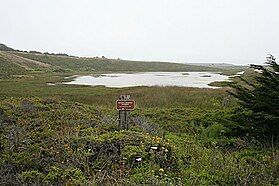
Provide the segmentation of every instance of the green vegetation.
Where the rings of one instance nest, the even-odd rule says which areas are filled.
[[[278,150],[263,150],[255,146],[256,142],[246,142],[241,139],[226,137],[226,128],[221,123],[217,125],[219,112],[206,113],[196,109],[185,109],[147,110],[138,108],[133,115],[132,129],[128,131],[117,131],[116,114],[107,110],[81,104],[65,102],[57,99],[47,98],[42,99],[34,98],[32,99],[11,99],[3,100],[0,105],[1,111],[1,169],[0,183],[5,184],[71,184],[75,185],[96,184],[110,185],[115,184],[121,185],[125,184],[132,185],[144,184],[161,185],[173,184],[184,185],[214,185],[218,184],[225,185],[241,185],[245,184],[260,185],[278,184],[278,162]],[[223,113],[221,118],[225,116],[229,117],[231,113]]]
[[[29,73],[29,74],[33,73],[44,72],[49,71],[50,65],[48,64],[42,63],[42,62],[29,59],[16,55],[10,52],[2,51],[0,51],[0,77],[8,78],[11,77],[15,76]]]
[[[69,71],[78,71],[82,72],[85,71],[89,72],[108,71],[142,71],[146,72],[155,71],[216,71],[221,70],[217,68],[190,65],[176,63],[156,62],[129,61],[125,60],[119,60],[103,58],[88,58],[72,57],[58,56],[38,54],[22,53],[17,53],[17,55],[30,59],[50,64],[55,67],[65,69]]]
[[[35,53],[9,52],[1,52],[0,61],[0,185],[7,185],[279,185],[279,155],[278,144],[260,140],[255,136],[247,132],[255,112],[240,105],[237,100],[226,91],[233,91],[228,86],[232,83],[220,83],[228,88],[214,89],[207,89],[172,87],[148,87],[114,88],[82,86],[77,86],[54,83],[69,81],[66,77],[77,74],[100,73],[104,71],[172,71],[191,71],[198,67],[201,72],[209,67],[199,67],[178,64],[162,63],[150,63],[94,58],[82,58]],[[136,110],[131,113],[131,131],[118,131],[117,113],[115,106],[115,100],[122,94],[130,94],[137,104]],[[254,70],[246,70],[244,75],[233,80],[240,86],[246,86],[240,78],[250,82],[255,76]],[[226,69],[226,73],[232,73],[235,69]],[[219,69],[210,67],[214,71]],[[274,95],[279,92],[275,89]],[[225,73],[224,68],[221,72]]]
[[[255,137],[265,141],[271,141],[276,143],[279,139],[279,81],[279,65],[275,62],[275,58],[271,55],[267,59],[269,66],[265,68],[259,65],[251,65],[252,68],[259,71],[253,82],[249,81],[245,79],[241,79],[244,85],[235,84],[231,85],[235,88],[235,92],[230,92],[233,96],[240,100],[243,106],[248,109],[252,112],[249,118],[250,122],[249,122],[242,126],[245,133],[249,133]]]
[[[0,77],[8,77],[12,75],[21,75],[26,73],[26,69],[8,61],[4,58],[3,57],[0,52]]]

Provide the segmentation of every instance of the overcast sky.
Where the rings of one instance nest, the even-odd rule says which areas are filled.
[[[47,51],[56,53],[61,52],[81,56],[103,56],[114,58],[141,60],[153,60],[187,62],[225,62],[239,64],[260,63],[264,60],[267,53],[271,53],[279,58],[279,0],[0,0],[0,42],[17,49]]]

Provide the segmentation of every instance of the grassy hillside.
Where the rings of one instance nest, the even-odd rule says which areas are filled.
[[[73,71],[87,71],[91,72],[106,71],[146,71],[144,72],[153,71],[216,71],[221,70],[217,68],[205,67],[192,65],[180,64],[176,63],[156,62],[129,61],[125,60],[120,60],[101,58],[89,58],[69,57],[49,55],[40,54],[20,53],[15,54],[26,58],[34,60],[43,62],[51,65],[55,67]]]
[[[1,55],[1,52],[0,54],[0,77],[7,77],[11,75],[20,75],[25,74],[27,73],[26,69],[18,65],[13,63],[10,61],[9,61]]]
[[[0,51],[0,77],[8,77],[14,75],[20,75],[29,73],[34,73],[34,71],[43,71],[45,72],[49,70],[51,66],[52,65],[48,64],[42,62],[29,59],[19,56],[14,53],[5,51]]]

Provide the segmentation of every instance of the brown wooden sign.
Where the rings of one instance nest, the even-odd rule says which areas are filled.
[[[117,100],[116,105],[117,110],[130,111],[134,110],[135,108],[135,101],[133,100]]]

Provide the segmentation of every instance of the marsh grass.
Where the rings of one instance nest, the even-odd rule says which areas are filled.
[[[121,94],[130,94],[136,101],[138,108],[153,108],[190,107],[194,108],[213,109],[227,107],[235,106],[235,101],[229,97],[229,100],[225,89],[204,89],[194,88],[172,87],[142,87],[120,88],[107,88],[103,86],[89,87],[91,86],[80,86],[59,84],[59,82],[64,82],[72,80],[63,78],[72,74],[61,74],[57,73],[55,74],[38,74],[25,78],[18,78],[0,79],[0,98],[19,97],[55,97],[59,97],[65,100],[79,102],[99,106],[103,106],[111,108],[115,108],[115,102]],[[226,105],[223,104],[224,100],[228,100]],[[48,85],[49,82],[55,85]]]

